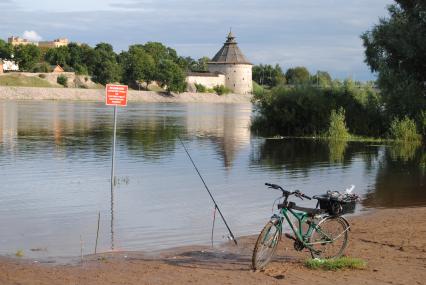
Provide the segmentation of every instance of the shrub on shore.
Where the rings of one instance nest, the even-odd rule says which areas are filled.
[[[217,85],[212,89],[217,93],[215,94],[221,95],[230,93],[231,91],[230,89],[223,85]]]
[[[332,86],[319,88],[311,86],[305,86],[301,85],[293,87],[285,86],[279,86],[260,93],[255,93],[254,99],[256,110],[257,111],[252,123],[252,129],[260,134],[265,135],[302,136],[316,136],[320,134],[326,134],[330,126],[330,115],[333,110],[338,110],[342,107],[345,111],[345,126],[350,129],[352,134],[359,136],[379,137],[386,132],[386,121],[382,109],[381,96],[369,85],[357,85],[353,82],[348,80],[344,82],[334,82]]]
[[[348,130],[346,126],[345,117],[345,111],[342,107],[337,111],[333,110],[331,111],[329,127],[327,132],[326,134],[328,138],[335,140],[344,140],[349,139],[350,135]]]
[[[59,75],[57,78],[57,83],[64,86],[64,87],[68,87],[68,81],[67,77],[63,75]]]
[[[207,90],[206,86],[202,85],[204,84],[199,84],[195,83],[195,87],[197,92],[201,93],[205,93]]]
[[[395,118],[391,123],[389,133],[391,138],[398,141],[405,141],[409,142],[418,141],[421,139],[421,135],[417,133],[416,125],[414,121],[407,116],[402,119]]]

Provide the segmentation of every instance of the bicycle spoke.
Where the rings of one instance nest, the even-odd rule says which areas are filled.
[[[311,252],[314,257],[328,258],[337,257],[341,255],[346,247],[347,243],[347,239],[349,227],[346,224],[341,218],[337,217],[327,218],[322,221],[318,224],[309,240],[308,244],[312,247]]]

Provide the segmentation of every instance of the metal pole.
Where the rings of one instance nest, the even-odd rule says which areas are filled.
[[[116,104],[114,107],[114,121],[113,136],[112,155],[111,176],[111,249],[114,250],[114,208],[113,210],[114,202],[114,196],[115,176],[115,157],[116,137],[117,113],[118,109]]]
[[[100,210],[98,213],[97,231],[96,238],[95,246],[95,250],[94,252],[96,255],[97,251],[97,248],[99,235],[100,223]]]

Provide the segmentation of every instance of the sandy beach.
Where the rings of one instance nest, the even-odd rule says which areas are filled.
[[[89,89],[67,88],[49,88],[27,87],[16,87],[0,86],[0,100],[57,100],[80,101],[105,102],[105,89]],[[130,90],[128,96],[128,102],[135,102],[182,103],[250,103],[252,96],[250,95],[229,94],[218,96],[220,95],[209,93],[195,93],[187,92],[176,94],[169,94],[146,91],[140,91]]]
[[[250,268],[250,256],[256,236],[240,238],[238,248],[229,243],[213,248],[196,246],[174,249],[153,254],[145,254],[141,252],[124,252],[106,253],[95,256],[86,256],[83,262],[65,265],[58,265],[35,263],[30,260],[13,259],[4,257],[0,259],[0,285],[23,284],[172,284],[311,284],[424,284],[426,276],[426,207],[421,208],[391,209],[374,210],[363,215],[349,218],[352,227],[349,246],[346,252],[348,256],[365,259],[368,263],[367,268],[363,270],[354,270],[328,271],[307,269],[302,262],[310,256],[307,252],[294,252],[292,242],[283,238],[274,261],[262,272],[253,272]]]

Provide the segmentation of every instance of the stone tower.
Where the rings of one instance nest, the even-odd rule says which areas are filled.
[[[216,73],[220,73],[225,75],[225,86],[232,90],[234,93],[241,94],[248,94],[252,92],[252,65],[245,57],[239,48],[231,31],[228,33],[227,39],[223,46],[208,64],[209,72]]]

